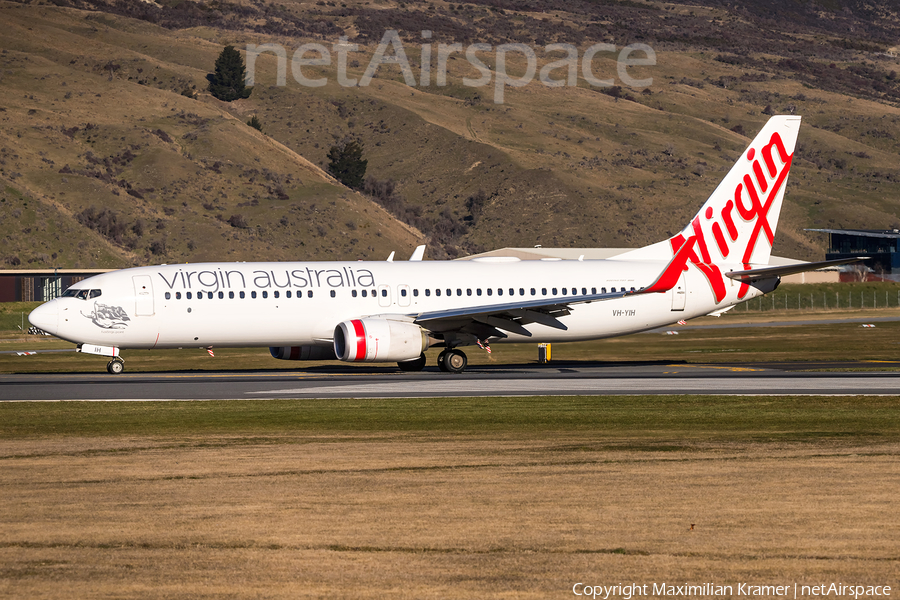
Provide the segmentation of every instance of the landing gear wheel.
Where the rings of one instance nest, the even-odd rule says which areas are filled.
[[[452,373],[462,373],[465,369],[467,365],[467,357],[462,351],[454,349],[441,354],[445,355],[441,362],[444,371]]]
[[[443,350],[438,356],[437,361],[437,365],[442,372],[449,372],[445,362],[446,357],[450,350]]]
[[[418,358],[410,361],[406,361],[398,362],[398,366],[401,371],[410,372],[417,371],[421,371],[424,367],[426,363],[426,357],[424,353]]]
[[[124,362],[120,358],[116,357],[108,363],[107,368],[108,373],[116,375],[122,373],[124,370]]]

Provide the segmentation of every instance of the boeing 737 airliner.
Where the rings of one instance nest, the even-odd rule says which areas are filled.
[[[120,374],[125,366],[119,350],[267,346],[275,359],[397,362],[401,370],[422,370],[426,361],[424,351],[433,345],[444,348],[437,361],[441,371],[460,373],[468,362],[460,346],[501,342],[561,342],[621,336],[725,310],[777,288],[781,276],[848,261],[833,261],[778,267],[767,267],[800,125],[799,116],[773,116],[689,224],[670,239],[605,260],[520,261],[514,258],[477,258],[470,261],[421,261],[421,248],[412,261],[346,262],[211,263],[130,268],[85,279],[29,314],[32,325],[77,345],[81,352],[111,357],[107,371]]]

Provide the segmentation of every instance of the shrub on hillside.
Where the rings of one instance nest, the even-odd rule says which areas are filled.
[[[357,140],[353,140],[334,146],[330,149],[328,155],[329,163],[327,167],[328,172],[344,185],[353,189],[360,189],[363,185],[368,161],[362,158],[363,148]]]
[[[165,240],[155,240],[150,244],[149,248],[150,252],[154,255],[161,255],[166,253],[166,244]]]
[[[164,142],[171,143],[174,141],[172,137],[167,134],[166,132],[161,129],[157,129],[151,132],[158,137]]]
[[[235,214],[230,217],[226,222],[233,227],[243,229],[249,228],[249,225],[245,217],[241,214]]]
[[[399,220],[420,230],[427,233],[430,227],[430,223],[422,217],[422,206],[407,204],[405,198],[396,192],[396,184],[392,179],[380,180],[370,176],[365,181],[362,191]]]
[[[109,209],[105,209],[98,211],[96,207],[92,205],[76,215],[77,222],[95,231],[104,237],[118,244],[123,244],[123,236],[127,229],[126,225],[121,222],[117,213]]]
[[[466,207],[470,214],[465,220],[470,221],[473,225],[477,222],[483,211],[484,206],[489,198],[483,189],[479,189],[476,193],[470,196],[466,201]]]

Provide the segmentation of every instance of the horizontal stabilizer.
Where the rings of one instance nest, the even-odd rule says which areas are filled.
[[[739,271],[734,271],[725,273],[728,277],[745,283],[757,280],[783,276],[799,273],[812,271],[824,268],[837,266],[859,262],[869,257],[859,257],[816,262],[810,262],[793,265],[769,267]]]

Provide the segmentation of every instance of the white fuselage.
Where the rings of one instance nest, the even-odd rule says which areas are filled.
[[[421,370],[428,346],[442,345],[437,364],[442,371],[462,373],[467,357],[457,347],[488,342],[550,342],[588,340],[630,334],[724,310],[777,288],[780,275],[806,269],[767,267],[800,125],[799,116],[772,116],[688,224],[669,238],[606,260],[552,260],[522,261],[511,258],[478,258],[467,261],[422,261],[423,246],[406,262],[371,262],[207,263],[134,268],[108,273],[76,283],[58,299],[36,308],[28,318],[36,327],[80,345],[82,352],[113,357],[107,366],[110,373],[123,372],[119,349],[146,348],[269,346],[272,357],[291,360],[339,359],[345,361],[396,362],[401,370]]]
[[[469,261],[384,262],[203,263],[133,268],[104,274],[80,282],[74,287],[92,292],[52,300],[33,312],[32,321],[47,331],[71,342],[121,348],[147,348],[330,345],[337,323],[377,315],[416,315],[433,311],[527,301],[560,299],[560,305],[573,296],[649,286],[667,264],[661,261],[615,260],[571,260],[507,261],[475,260]],[[549,342],[587,340],[629,334],[716,312],[765,292],[751,286],[739,300],[740,283],[725,277],[727,296],[717,304],[707,280],[698,269],[690,265],[674,290],[571,305],[571,314],[559,317],[566,330],[531,322],[526,327],[532,337],[514,333],[491,342]]]

